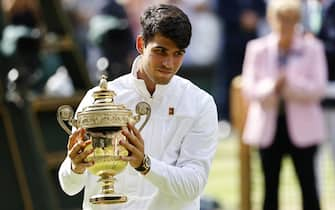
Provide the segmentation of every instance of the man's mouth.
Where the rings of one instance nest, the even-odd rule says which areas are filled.
[[[157,68],[158,71],[164,74],[171,74],[172,72],[172,70],[159,68],[158,70]]]

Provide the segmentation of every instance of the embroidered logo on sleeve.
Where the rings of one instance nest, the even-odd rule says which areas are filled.
[[[174,107],[169,107],[169,109],[168,113],[170,116],[174,115]]]

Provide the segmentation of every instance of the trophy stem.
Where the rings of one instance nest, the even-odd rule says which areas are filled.
[[[102,175],[100,180],[98,181],[101,182],[102,188],[102,194],[113,194],[114,192],[114,181],[116,180],[113,176],[109,175]]]
[[[114,183],[116,179],[114,178],[112,174],[104,173],[103,172],[100,176],[99,182],[101,183],[102,189],[101,193],[93,196],[90,198],[90,202],[94,204],[110,204],[123,203],[127,201],[127,197],[125,195],[117,194],[114,191]]]

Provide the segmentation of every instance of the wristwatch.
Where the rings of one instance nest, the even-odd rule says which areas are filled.
[[[150,171],[151,163],[150,157],[148,155],[144,154],[144,158],[141,165],[138,167],[134,169],[139,172],[144,175],[145,175]]]

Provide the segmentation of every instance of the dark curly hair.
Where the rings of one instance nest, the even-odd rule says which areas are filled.
[[[171,5],[163,4],[149,6],[144,12],[140,19],[140,21],[142,28],[142,33],[145,45],[152,40],[155,35],[158,34],[170,39],[176,44],[179,49],[185,49],[189,45],[191,36],[192,27],[188,17],[182,10],[175,6]]]

